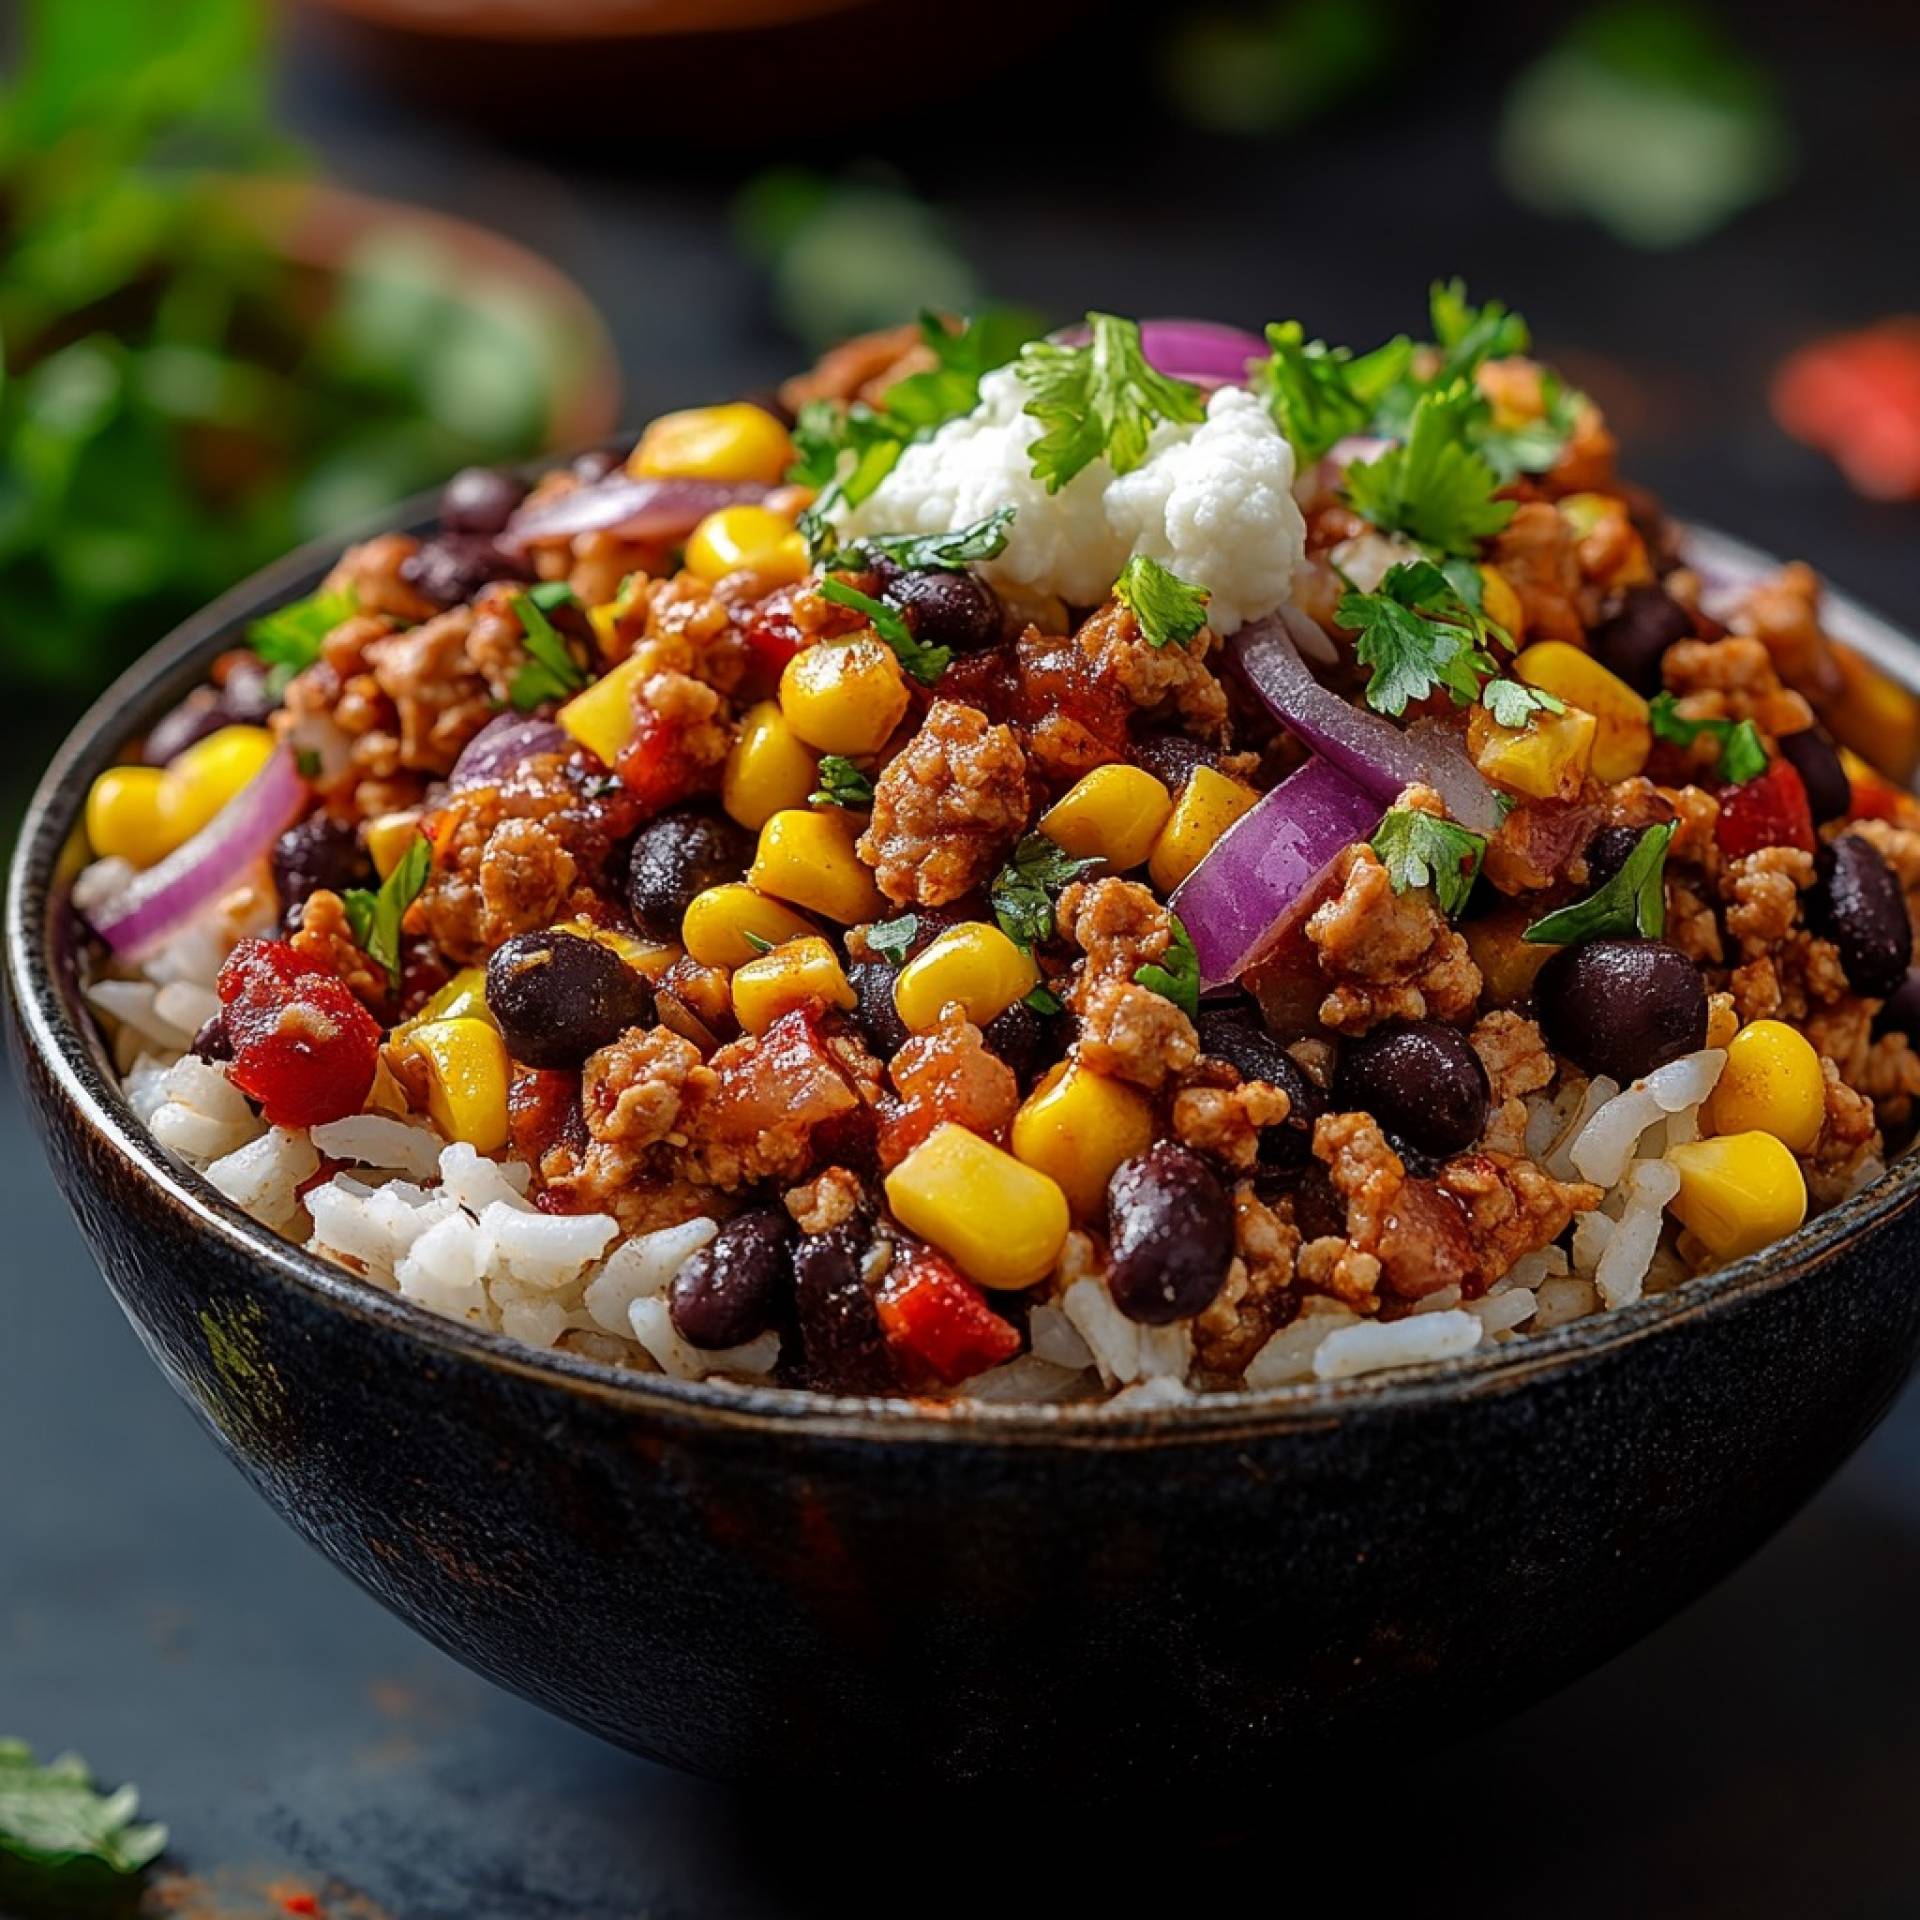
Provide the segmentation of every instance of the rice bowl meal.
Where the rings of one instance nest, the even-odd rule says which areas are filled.
[[[1423,333],[1354,354],[1285,321],[1264,331],[1100,315],[1042,340],[947,318],[847,343],[773,397],[664,415],[633,446],[523,481],[476,469],[448,483],[435,529],[350,546],[316,592],[255,622],[200,688],[92,786],[74,908],[89,931],[85,984],[135,1112],[160,1146],[262,1224],[419,1307],[529,1345],[683,1378],[910,1399],[1150,1405],[1437,1362],[1616,1309],[1768,1246],[1878,1176],[1913,1132],[1920,994],[1911,966],[1920,889],[1920,701],[1823,626],[1819,581],[1801,564],[1737,581],[1690,562],[1679,528],[1623,481],[1600,410],[1533,358],[1520,316],[1437,285]]]

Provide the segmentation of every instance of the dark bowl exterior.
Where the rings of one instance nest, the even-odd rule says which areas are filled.
[[[1792,1513],[1872,1428],[1907,1375],[1920,1339],[1920,1181],[1911,1162],[1771,1255],[1611,1316],[1397,1380],[1233,1396],[1161,1414],[1025,1408],[942,1415],[631,1377],[434,1321],[277,1241],[167,1162],[130,1118],[77,1007],[57,897],[62,852],[91,774],[191,681],[240,617],[304,585],[319,563],[291,561],[207,612],[106,698],[65,750],[24,832],[7,909],[11,1040],[60,1184],[121,1304],[170,1379],[250,1480],[307,1538],[427,1637],[491,1678],[631,1749],[712,1775],[789,1781],[943,1779],[1126,1794],[1258,1780],[1352,1739],[1430,1742],[1520,1707],[1619,1650],[1726,1572]]]

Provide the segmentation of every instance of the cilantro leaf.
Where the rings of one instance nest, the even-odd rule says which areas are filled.
[[[1486,838],[1438,815],[1416,808],[1394,808],[1385,815],[1370,844],[1386,869],[1395,893],[1431,886],[1442,910],[1451,919],[1466,906],[1486,851]]]
[[[774,951],[775,942],[751,929],[741,928],[742,937],[756,954],[765,954]]]
[[[850,564],[870,563],[874,558],[884,557],[905,571],[956,570],[976,561],[995,558],[1004,551],[1015,514],[1013,506],[1002,506],[987,517],[950,532],[917,535],[889,534],[862,536],[839,556]]]
[[[1731,784],[1745,784],[1765,773],[1771,762],[1754,722],[1749,719],[1738,722],[1723,745],[1720,768],[1721,778]]]
[[[251,622],[246,630],[249,644],[260,659],[276,669],[284,669],[288,677],[317,663],[326,634],[357,611],[357,597],[351,588],[319,591],[287,604]]]
[[[953,653],[949,647],[923,645],[916,640],[907,621],[898,610],[862,592],[842,580],[829,576],[821,581],[819,590],[823,598],[863,613],[881,639],[894,651],[903,669],[925,685],[934,685],[949,664]]]
[[[1459,705],[1478,699],[1483,679],[1498,671],[1488,648],[1493,639],[1511,645],[1506,633],[1463,599],[1438,566],[1424,560],[1398,563],[1388,571],[1377,592],[1344,594],[1336,609],[1337,624],[1356,633],[1355,659],[1373,670],[1364,697],[1377,711],[1396,716],[1437,689],[1446,690]]]
[[[1661,938],[1665,925],[1664,858],[1675,828],[1672,822],[1647,827],[1619,871],[1587,898],[1554,911],[1524,929],[1524,941],[1537,944],[1569,945],[1600,938],[1627,937]]]
[[[514,594],[511,604],[522,625],[527,661],[517,671],[509,687],[510,702],[517,711],[526,712],[549,700],[561,700],[587,686],[589,676],[576,664],[566,644],[532,593]]]
[[[1690,718],[1677,712],[1677,696],[1667,690],[1655,695],[1650,705],[1650,722],[1656,738],[1688,748],[1703,735],[1715,741],[1719,749],[1718,778],[1730,784],[1744,784],[1766,772],[1770,759],[1754,723],[1750,719],[1736,722],[1723,717]]]
[[[1205,401],[1198,388],[1156,371],[1145,358],[1138,322],[1092,311],[1086,316],[1091,338],[1081,347],[1034,340],[1024,348],[1016,367],[1032,394],[1024,409],[1044,430],[1029,446],[1032,475],[1055,493],[1091,464],[1104,458],[1115,474],[1127,474],[1143,462],[1152,428],[1162,422],[1197,423],[1205,417]]]
[[[1113,588],[1114,596],[1133,612],[1144,636],[1155,649],[1190,642],[1205,625],[1210,594],[1206,588],[1186,583],[1150,556],[1137,554],[1130,558]]]
[[[1504,484],[1523,473],[1542,473],[1551,469],[1559,459],[1575,427],[1585,396],[1564,384],[1555,373],[1543,369],[1540,388],[1542,409],[1540,416],[1506,428],[1494,425],[1490,412],[1485,425],[1473,433],[1474,444]]]
[[[1535,713],[1560,714],[1566,711],[1565,702],[1553,694],[1517,681],[1496,678],[1487,681],[1482,690],[1481,703],[1498,725],[1517,730],[1527,726]]]
[[[1011,859],[1002,867],[989,887],[989,901],[999,926],[1015,944],[1029,951],[1051,939],[1056,929],[1055,898],[1064,887],[1101,862],[1096,858],[1075,858],[1041,832],[1029,832],[1018,844]]]
[[[1197,1018],[1199,1007],[1200,973],[1197,953],[1190,936],[1178,916],[1170,913],[1171,938],[1161,963],[1147,963],[1135,970],[1133,980],[1168,999],[1191,1019]]]
[[[830,754],[821,759],[818,770],[820,786],[809,795],[809,804],[863,810],[873,806],[874,790],[871,778],[846,757]]]
[[[918,915],[909,911],[896,917],[870,925],[866,931],[866,946],[886,958],[896,970],[904,965],[919,928]]]
[[[1388,449],[1373,461],[1347,467],[1343,484],[1350,506],[1385,532],[1403,532],[1440,551],[1472,557],[1480,541],[1504,529],[1516,510],[1514,502],[1493,499],[1499,481],[1491,465],[1471,446],[1469,423],[1486,405],[1465,381],[1424,393],[1415,405],[1405,443]]]
[[[885,413],[915,431],[927,431],[972,410],[978,402],[980,376],[1011,361],[1039,330],[1028,315],[1005,309],[990,309],[953,328],[937,313],[922,312],[920,322],[923,340],[936,358],[935,368],[905,376],[890,386],[881,399]]]
[[[395,990],[401,985],[401,926],[406,911],[425,885],[431,861],[431,844],[423,834],[414,838],[377,891],[355,888],[341,895],[353,938],[370,959],[384,967]]]
[[[561,606],[574,603],[576,597],[570,584],[565,580],[548,580],[535,583],[527,589],[527,596],[540,610],[549,611]],[[633,577],[629,574],[622,582],[622,588]]]
[[[1251,389],[1265,401],[1274,420],[1293,447],[1301,469],[1322,458],[1339,440],[1366,429],[1382,396],[1406,375],[1413,348],[1404,334],[1357,360],[1344,347],[1330,347],[1322,340],[1307,341],[1300,322],[1270,323],[1265,331],[1271,354],[1249,368]]]
[[[1024,998],[1022,1004],[1043,1017],[1050,1017],[1063,1012],[1063,1003],[1057,995],[1044,985],[1037,985]]]
[[[136,1875],[162,1853],[168,1837],[164,1825],[137,1822],[138,1790],[128,1784],[109,1794],[99,1791],[85,1762],[72,1753],[60,1756],[41,1766],[24,1742],[0,1739],[0,1853],[37,1867],[56,1868],[87,1859],[117,1874]]]
[[[1530,331],[1524,319],[1496,299],[1477,307],[1468,301],[1464,282],[1457,277],[1447,283],[1434,282],[1429,294],[1429,312],[1434,341],[1445,355],[1435,379],[1441,384],[1472,375],[1487,360],[1525,354],[1530,344]]]

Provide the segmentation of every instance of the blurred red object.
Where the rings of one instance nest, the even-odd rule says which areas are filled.
[[[1854,487],[1869,498],[1892,500],[1920,497],[1920,316],[1895,316],[1860,331],[1832,336],[1797,351],[1776,370],[1771,397],[1775,418],[1787,433],[1831,455]]]

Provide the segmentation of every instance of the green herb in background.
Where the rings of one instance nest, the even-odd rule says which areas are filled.
[[[24,1742],[0,1738],[0,1854],[35,1868],[60,1869],[88,1861],[122,1876],[137,1874],[159,1856],[167,1842],[167,1830],[162,1824],[137,1822],[138,1791],[129,1784],[107,1794],[97,1789],[86,1763],[70,1753],[40,1766]]]
[[[1212,131],[1240,135],[1267,135],[1295,130],[1352,98],[1389,67],[1408,28],[1406,9],[1390,0],[1275,0],[1275,4],[1180,10],[1163,52],[1161,71],[1169,102],[1186,120]]]

